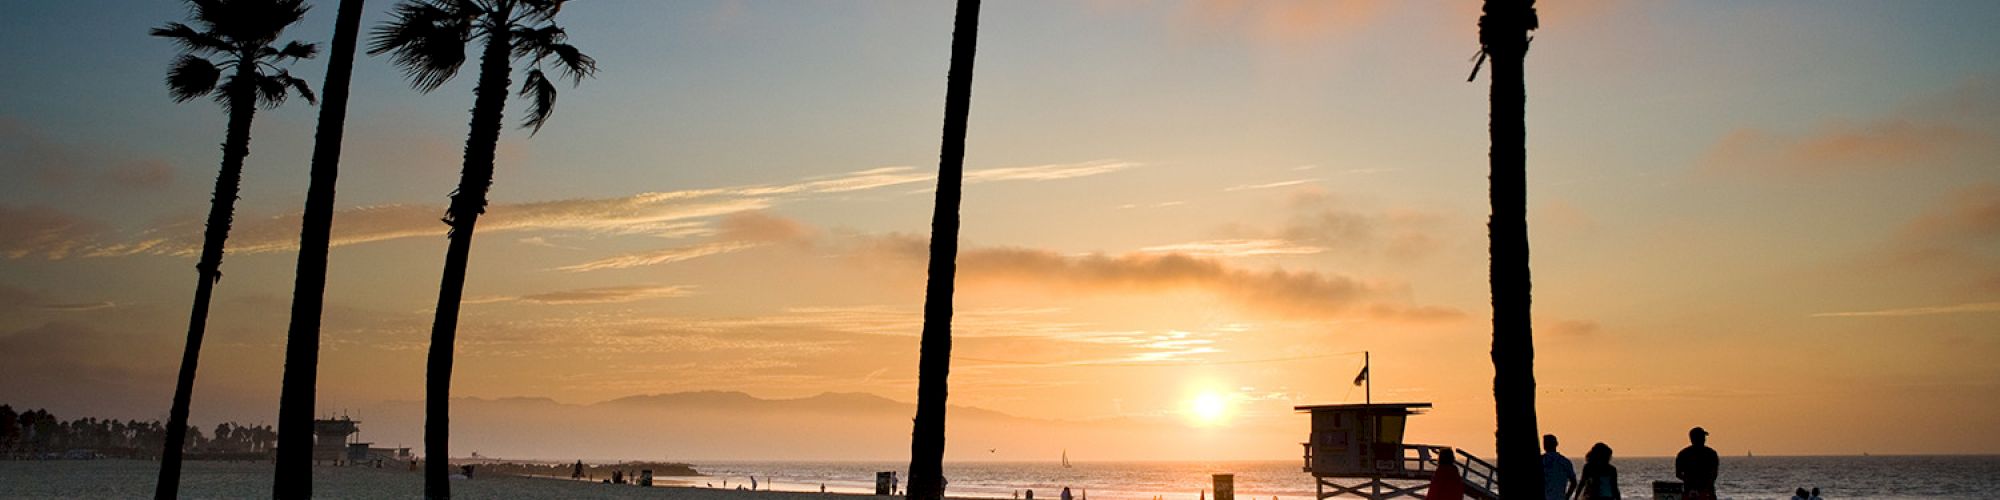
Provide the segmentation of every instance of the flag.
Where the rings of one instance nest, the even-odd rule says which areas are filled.
[[[1369,373],[1367,365],[1364,367],[1353,380],[1353,385],[1360,386],[1368,380]]]

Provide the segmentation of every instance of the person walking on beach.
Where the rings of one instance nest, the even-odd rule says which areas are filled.
[[[1575,490],[1575,497],[1581,500],[1616,500],[1621,498],[1616,468],[1610,464],[1613,452],[1606,443],[1598,442],[1586,453],[1586,463],[1583,469],[1579,486]]]
[[[1541,467],[1544,477],[1545,500],[1567,500],[1575,490],[1577,485],[1577,476],[1572,461],[1558,452],[1558,440],[1554,434],[1543,435],[1543,446],[1546,452],[1541,458]]]
[[[1701,427],[1694,427],[1689,432],[1690,445],[1678,453],[1675,462],[1676,475],[1685,485],[1687,500],[1715,499],[1715,484],[1719,474],[1719,457],[1716,451],[1706,446],[1707,431]]]

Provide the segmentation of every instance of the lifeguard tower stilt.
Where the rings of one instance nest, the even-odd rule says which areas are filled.
[[[1404,443],[1404,433],[1408,417],[1432,408],[1430,403],[1394,403],[1374,404],[1370,393],[1367,404],[1347,404],[1296,406],[1295,411],[1311,413],[1311,439],[1304,443],[1304,471],[1314,475],[1318,500],[1347,495],[1372,499],[1407,497],[1423,498],[1438,467],[1439,459],[1445,453],[1455,453],[1459,478],[1469,499],[1497,500],[1496,469],[1491,464],[1465,452],[1444,446]],[[1365,366],[1356,383],[1371,383]]]

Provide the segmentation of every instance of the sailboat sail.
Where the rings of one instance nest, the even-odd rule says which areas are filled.
[[[1067,452],[1065,448],[1062,454],[1061,462],[1061,466],[1065,468],[1071,468],[1072,466],[1067,456]]]

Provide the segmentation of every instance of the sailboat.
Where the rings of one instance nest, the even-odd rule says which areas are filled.
[[[1072,464],[1070,462],[1068,458],[1066,449],[1064,449],[1062,453],[1061,462],[1061,466],[1064,468],[1072,468]]]

